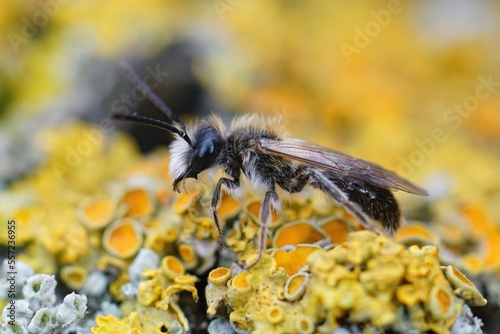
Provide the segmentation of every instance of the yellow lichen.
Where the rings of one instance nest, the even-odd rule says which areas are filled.
[[[191,275],[183,274],[184,270],[180,261],[172,256],[166,256],[161,261],[159,268],[155,269],[144,269],[141,274],[144,279],[138,283],[138,293],[134,299],[125,299],[123,295],[118,294],[119,299],[123,301],[121,306],[124,316],[123,321],[130,323],[136,323],[138,327],[143,328],[140,332],[153,332],[158,329],[159,323],[163,323],[162,328],[167,329],[171,326],[183,328],[185,330],[189,329],[188,322],[183,312],[178,305],[179,293],[186,291],[191,293],[194,301],[198,302],[198,294],[195,284],[198,278]],[[120,286],[128,281],[128,277],[124,274],[117,282],[113,284],[113,289],[120,292]],[[170,319],[166,322],[165,323],[165,319]]]
[[[132,301],[126,301],[121,305],[121,309],[124,314],[123,318],[117,318],[112,315],[106,316],[100,316],[96,318],[97,327],[92,328],[92,332],[96,334],[129,333],[138,334],[151,333],[169,333],[174,330],[178,333],[179,329],[186,331],[186,318],[182,315],[180,319],[176,311],[167,311],[139,304]]]
[[[97,269],[103,271],[108,267],[114,267],[120,269],[121,271],[125,271],[128,266],[126,259],[119,258],[106,253],[105,253],[98,257],[96,267]]]
[[[77,263],[87,256],[92,252],[90,245],[90,232],[88,231],[80,224],[75,220],[68,222],[69,227],[66,227],[66,233],[59,236],[57,242],[55,242],[49,238],[44,238],[41,242],[50,253],[56,254],[59,262],[63,264]],[[61,233],[64,228],[57,232]]]
[[[176,284],[186,286],[194,286],[194,285],[198,280],[199,279],[195,276],[191,275],[182,275],[175,277],[174,281],[175,283]]]
[[[43,207],[34,205],[36,206],[29,206],[18,209],[13,212],[12,216],[17,225],[16,242],[21,245],[32,239],[36,235],[35,233],[44,216],[46,215],[46,211]],[[6,236],[2,236],[3,239]]]
[[[235,326],[240,329],[257,333],[284,332],[296,332],[295,323],[294,319],[303,311],[299,304],[292,304],[284,301],[284,289],[288,275],[284,271],[282,268],[277,268],[274,259],[267,254],[249,271],[245,271],[235,276],[230,284],[224,297],[227,303],[233,310],[229,317]],[[213,289],[217,286],[209,287],[207,293],[210,297]],[[212,299],[215,304],[216,300]]]
[[[396,288],[398,287],[404,276],[405,267],[398,256],[385,256],[383,257],[376,257],[367,261],[366,265],[366,269],[359,274],[359,279],[364,285],[369,292],[376,293],[388,292],[393,293]]]
[[[139,293],[137,298],[140,303],[146,306],[151,305],[157,301],[160,297],[163,291],[163,288],[157,280],[153,279],[149,280],[143,281],[139,283],[138,288]]]
[[[169,228],[164,232],[163,237],[165,241],[171,243],[175,241],[178,237],[178,232],[176,228]]]
[[[174,307],[174,310],[178,309],[176,302],[173,298],[177,298],[177,295],[181,292],[185,291],[190,292],[192,296],[194,301],[197,302],[199,298],[196,287],[194,285],[196,279],[187,281],[185,281],[180,284],[176,283],[171,285],[166,289],[162,292],[161,299],[156,303],[156,307],[162,309],[166,310],[170,307]]]
[[[92,332],[95,334],[104,334],[125,333],[140,333],[139,328],[133,328],[131,324],[125,320],[117,318],[111,314],[107,316],[98,316],[96,319],[97,328],[92,328]]]
[[[468,229],[463,226],[458,226],[454,224],[448,223],[449,224],[444,223],[440,223],[436,227],[438,234],[442,240],[446,245],[453,246],[459,246],[464,243],[468,236],[469,231],[467,231]]]
[[[220,267],[213,270],[209,273],[208,280],[208,284],[205,291],[205,295],[207,300],[208,309],[207,307],[207,314],[214,315],[216,314],[218,309],[221,304],[227,304],[227,293],[228,287],[227,283],[231,277],[231,272],[228,268]]]
[[[195,252],[195,250],[193,246],[189,244],[180,244],[177,249],[179,254],[179,255],[183,262],[186,269],[192,269],[196,266],[198,262],[198,258]]]
[[[498,230],[491,233],[484,235],[483,242],[482,242],[484,247],[483,251],[484,255],[484,263],[486,267],[495,270],[500,271],[500,257],[497,255],[500,254],[500,231]]]
[[[424,290],[420,290],[416,287],[411,284],[405,284],[398,287],[396,294],[398,301],[407,306],[413,306],[420,302],[424,302],[427,298],[426,291]]]
[[[376,328],[401,328],[405,320],[396,312],[402,305],[406,306],[415,327],[423,331],[451,326],[452,321],[460,314],[461,301],[453,295],[452,289],[441,271],[436,247],[428,246],[421,248],[414,246],[407,250],[399,244],[384,237],[375,235],[370,232],[364,231],[350,233],[346,242],[325,253],[317,253],[309,258],[311,278],[308,291],[300,301],[309,316],[317,321],[321,319],[332,319],[322,325],[322,330],[333,331],[336,327],[336,319],[346,318],[355,323],[371,322]]]
[[[84,285],[88,275],[88,273],[86,269],[80,266],[74,265],[67,265],[61,269],[60,273],[61,279],[70,289],[76,290],[80,290]]]
[[[453,266],[447,266],[445,271],[446,277],[450,282],[454,289],[454,293],[461,298],[468,304],[472,306],[483,306],[487,304],[487,301],[482,295],[472,282]]]
[[[421,245],[430,244],[434,244],[437,242],[436,238],[429,229],[425,225],[416,223],[412,223],[401,227],[395,234],[395,239],[403,243],[408,244],[416,244]]]
[[[460,261],[463,267],[469,272],[473,274],[477,274],[483,270],[484,268],[484,259],[477,253],[470,253],[460,258]]]
[[[198,217],[193,219],[189,219],[194,225],[195,229],[194,232],[194,236],[198,239],[215,239],[217,234],[214,224],[213,219],[209,217],[203,217],[205,216],[201,217]]]

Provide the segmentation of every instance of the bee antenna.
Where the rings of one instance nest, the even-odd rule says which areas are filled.
[[[131,115],[119,114],[113,114],[112,118],[131,121],[155,127],[177,134],[182,138],[190,145],[193,146],[189,137],[188,137],[185,125],[169,107],[143,82],[129,64],[121,61],[119,65],[129,79],[140,92],[146,97],[162,112],[167,116],[173,125],[167,123],[162,121],[141,116],[135,113]]]
[[[187,142],[191,147],[192,145],[191,141],[186,132],[181,131],[175,127],[163,121],[156,119],[141,116],[136,113],[130,115],[126,114],[117,114],[112,114],[112,118],[121,120],[125,120],[158,128],[177,134]]]

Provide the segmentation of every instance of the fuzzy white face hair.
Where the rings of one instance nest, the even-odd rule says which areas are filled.
[[[185,173],[189,167],[190,161],[188,161],[194,150],[185,140],[178,136],[176,136],[176,139],[171,143],[170,148],[170,155],[169,172],[172,177],[176,179]]]

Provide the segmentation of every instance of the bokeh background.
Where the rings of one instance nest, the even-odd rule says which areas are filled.
[[[500,242],[500,96],[500,4],[494,0],[346,1],[298,1],[222,0],[198,1],[157,0],[134,1],[60,0],[30,1],[3,0],[0,16],[0,187],[2,191],[0,209],[5,216],[16,206],[13,194],[27,176],[37,174],[57,157],[63,164],[71,149],[75,149],[89,122],[93,123],[104,137],[116,137],[116,131],[128,131],[135,139],[123,139],[128,145],[146,153],[168,144],[171,139],[167,133],[109,120],[112,112],[127,111],[161,117],[150,103],[133,97],[133,88],[118,67],[119,61],[127,61],[143,77],[155,71],[155,92],[186,121],[216,112],[229,121],[236,114],[248,113],[279,114],[294,135],[381,164],[429,190],[431,196],[425,200],[398,193],[410,219],[445,223],[437,231],[445,240],[457,222],[468,220],[467,229],[460,232],[469,248],[468,232],[474,237],[474,247],[455,253],[474,256],[477,276],[499,272],[500,262],[497,258]],[[88,167],[88,177],[109,177],[127,163],[118,152],[111,164]],[[91,184],[63,178],[59,186],[86,188]],[[61,132],[75,137],[74,141],[56,141]],[[51,169],[56,175],[66,170]]]
[[[225,114],[252,112],[280,114],[295,135],[383,164],[421,184],[439,177],[452,193],[465,201],[483,202],[498,199],[498,139],[500,134],[498,53],[499,9],[494,1],[359,1],[353,4],[331,1],[308,4],[288,1],[268,3],[257,1],[153,1],[135,2],[51,1],[7,1],[0,15],[1,46],[0,105],[2,166],[0,176],[4,183],[35,167],[42,160],[37,134],[43,127],[66,123],[78,118],[98,124],[125,103],[115,100],[132,89],[116,66],[119,61],[128,60],[142,76],[148,66],[168,73],[155,90],[184,119],[213,112]],[[163,144],[170,138],[155,133],[155,140],[140,138],[144,149]],[[484,82],[491,82],[480,97],[474,99],[476,91]],[[153,109],[148,103],[140,103],[138,109]],[[499,216],[493,204],[490,217]]]

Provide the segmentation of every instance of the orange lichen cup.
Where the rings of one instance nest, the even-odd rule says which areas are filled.
[[[136,254],[143,242],[143,234],[138,224],[133,219],[127,218],[119,220],[106,228],[103,235],[102,242],[103,248],[110,254],[120,258],[128,258]]]
[[[281,227],[276,233],[273,239],[273,247],[280,248],[287,245],[312,244],[316,242],[327,238],[326,234],[320,229],[310,223],[306,221],[296,222],[287,224]]]
[[[277,324],[281,323],[284,319],[284,311],[282,307],[276,305],[272,305],[267,311],[265,315],[268,321],[272,324]]]
[[[132,189],[125,193],[122,199],[122,202],[127,205],[128,211],[127,209],[126,216],[129,217],[140,217],[144,216],[149,215],[154,211],[155,204],[151,195],[146,189],[139,188],[137,189]]]
[[[106,198],[98,200],[89,203],[81,208],[78,213],[80,219],[88,228],[92,230],[96,230],[105,227],[112,219],[116,209],[116,204],[112,198]]]
[[[226,219],[234,216],[240,211],[241,207],[240,203],[237,201],[232,197],[227,194],[223,194],[221,201],[220,207],[217,211],[218,214],[221,219]]]
[[[307,284],[309,280],[309,274],[305,273],[297,273],[289,278],[286,283],[284,293],[284,297],[289,301],[295,301],[301,298],[305,291]]]
[[[176,279],[174,278],[185,273],[185,269],[181,261],[175,257],[173,256],[165,256],[161,261],[161,269],[163,274],[167,277],[171,279]]]
[[[231,270],[228,268],[223,267],[219,267],[217,268],[212,270],[209,274],[208,279],[212,284],[221,286],[226,284],[227,282],[232,276]]]
[[[294,250],[288,251],[281,250],[279,249],[273,252],[272,255],[276,262],[277,267],[282,267],[288,275],[293,275],[296,273],[308,263],[307,260],[310,255],[315,252],[319,251],[324,252],[322,248],[318,246],[310,245],[298,245]]]
[[[237,289],[248,289],[251,287],[250,286],[247,280],[249,273],[248,271],[243,271],[234,277],[231,284],[232,284],[233,287]]]
[[[332,217],[320,224],[320,228],[330,237],[331,242],[335,244],[339,244],[347,240],[347,235],[349,234],[350,230],[348,223],[344,219],[337,217]]]
[[[454,293],[466,301],[468,305],[475,306],[483,306],[487,304],[487,301],[471,281],[457,269],[454,266],[450,265],[446,267],[445,273],[446,277],[455,290],[454,289]]]

